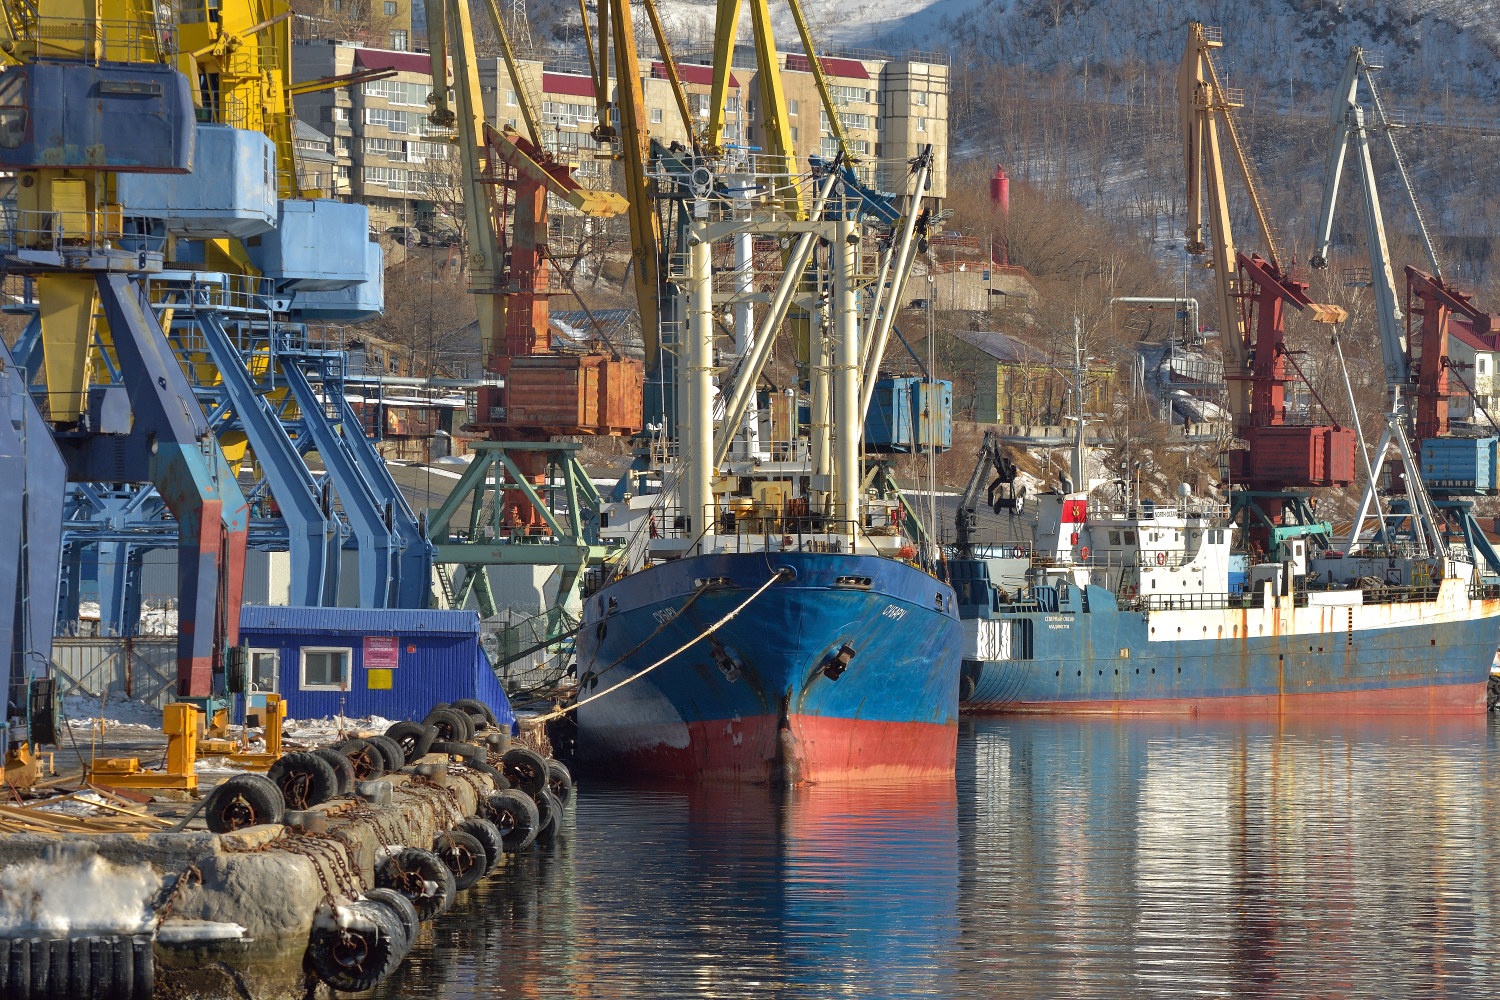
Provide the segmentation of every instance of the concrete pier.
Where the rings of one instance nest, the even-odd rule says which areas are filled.
[[[447,755],[433,754],[365,786],[363,797],[339,799],[290,815],[297,825],[260,825],[224,834],[191,831],[66,837],[21,833],[0,838],[0,900],[8,911],[23,896],[29,909],[14,915],[33,929],[0,930],[7,937],[66,937],[92,933],[154,936],[156,996],[189,997],[306,997],[310,983],[302,963],[310,933],[328,903],[341,905],[373,887],[376,864],[387,845],[429,848],[437,837],[477,811],[478,805],[495,787],[489,775],[450,764]]]

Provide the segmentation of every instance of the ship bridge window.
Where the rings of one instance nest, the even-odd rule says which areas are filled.
[[[1119,531],[1111,530],[1109,533],[1109,544],[1112,546],[1117,546],[1121,544],[1121,535]]]
[[[1136,541],[1135,531],[1126,531],[1124,534],[1124,542],[1128,545],[1134,545]]]

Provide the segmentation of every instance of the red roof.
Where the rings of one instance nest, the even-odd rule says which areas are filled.
[[[709,86],[713,83],[713,67],[697,64],[677,64],[676,69],[682,83]],[[653,63],[651,69],[651,77],[658,79],[668,79],[665,63],[659,61]],[[731,71],[729,79],[729,86],[736,89],[741,85]]]
[[[825,57],[819,56],[819,63],[825,75],[856,79],[870,79],[869,74],[862,62],[858,60]],[[786,69],[792,71],[812,72],[810,61],[806,55],[788,54],[786,58]]]
[[[543,72],[543,91],[548,94],[560,94],[596,100],[596,95],[593,80],[590,76]]]
[[[1477,351],[1488,352],[1493,352],[1497,350],[1497,341],[1500,341],[1500,335],[1495,334],[1481,335],[1474,332],[1471,322],[1464,317],[1452,316],[1449,320],[1449,335]]]
[[[402,72],[431,75],[431,57],[425,54],[409,52],[359,48],[355,52],[353,65],[369,69],[394,69]]]

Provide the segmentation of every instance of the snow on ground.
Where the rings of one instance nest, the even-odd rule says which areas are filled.
[[[144,702],[127,699],[119,691],[101,698],[78,694],[66,696],[63,700],[63,713],[70,728],[77,730],[87,730],[102,717],[111,731],[137,730],[143,733],[154,730],[160,731],[162,720],[162,710]]]
[[[337,716],[329,718],[301,720],[286,719],[283,726],[283,738],[301,743],[313,743],[324,744],[350,738],[383,734],[394,722],[379,716],[355,718]]]

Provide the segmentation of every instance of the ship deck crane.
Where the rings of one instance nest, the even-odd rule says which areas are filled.
[[[955,512],[955,547],[956,559],[974,559],[974,537],[977,526],[977,512],[981,487],[989,480],[986,492],[986,504],[995,512],[1006,509],[1019,513],[1024,497],[1024,486],[1019,494],[1014,484],[1018,474],[1017,467],[1006,454],[995,431],[991,428],[984,433],[975,467],[962,494]],[[1003,488],[1004,494],[997,498],[996,493]]]
[[[1269,218],[1232,113],[1242,99],[1222,83],[1211,53],[1223,45],[1220,30],[1192,22],[1177,83],[1183,133],[1188,202],[1187,249],[1192,253],[1211,251],[1231,412],[1237,434],[1247,447],[1230,453],[1230,476],[1249,488],[1238,492],[1235,500],[1248,528],[1273,539],[1308,533],[1326,539],[1332,526],[1313,521],[1296,489],[1346,485],[1354,480],[1354,434],[1348,427],[1289,423],[1285,394],[1295,362],[1285,344],[1285,308],[1289,305],[1320,323],[1335,324],[1348,318],[1342,307],[1314,302],[1307,294],[1308,284],[1294,278],[1282,261]],[[1258,224],[1265,252],[1249,254],[1235,249],[1220,138],[1221,127],[1228,140]],[[1203,233],[1205,187],[1208,195],[1208,237]],[[1282,526],[1289,516],[1300,526]]]

